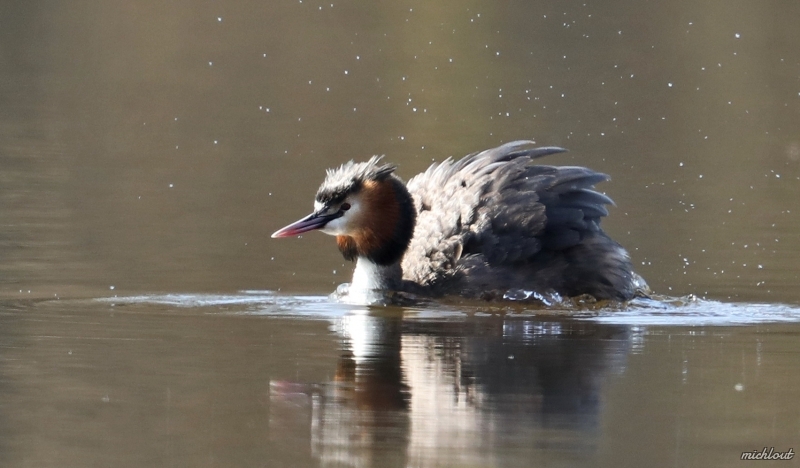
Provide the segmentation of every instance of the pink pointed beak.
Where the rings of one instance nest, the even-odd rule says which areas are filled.
[[[272,238],[280,238],[296,236],[306,232],[322,228],[329,222],[337,218],[341,217],[343,213],[339,212],[331,214],[324,214],[315,212],[303,218],[280,229],[271,235]]]

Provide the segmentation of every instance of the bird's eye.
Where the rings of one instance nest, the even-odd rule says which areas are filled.
[[[348,203],[344,203],[340,206],[340,210],[342,211],[346,211],[350,209],[351,207],[352,206]]]

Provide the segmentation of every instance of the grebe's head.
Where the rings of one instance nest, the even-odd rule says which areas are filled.
[[[416,215],[411,198],[403,182],[393,174],[396,167],[390,164],[379,165],[381,156],[373,156],[369,161],[361,163],[348,162],[335,169],[329,169],[325,179],[316,194],[313,213],[273,233],[272,238],[292,237],[315,229],[336,237],[338,247],[346,259],[354,260],[358,257],[364,257],[379,265],[390,265],[399,261],[407,248],[413,234]]]

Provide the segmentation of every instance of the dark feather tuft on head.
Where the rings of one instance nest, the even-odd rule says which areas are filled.
[[[349,195],[358,192],[365,181],[382,181],[391,175],[397,167],[391,164],[378,165],[383,156],[374,156],[366,162],[356,163],[352,160],[335,169],[328,169],[325,178],[316,195],[316,201],[327,205],[339,203]]]

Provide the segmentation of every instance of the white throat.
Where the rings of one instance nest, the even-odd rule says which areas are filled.
[[[370,292],[379,291],[399,290],[401,285],[402,277],[402,270],[399,262],[393,264],[388,266],[382,266],[375,263],[364,257],[358,257],[356,263],[350,288],[350,294],[365,294]]]

